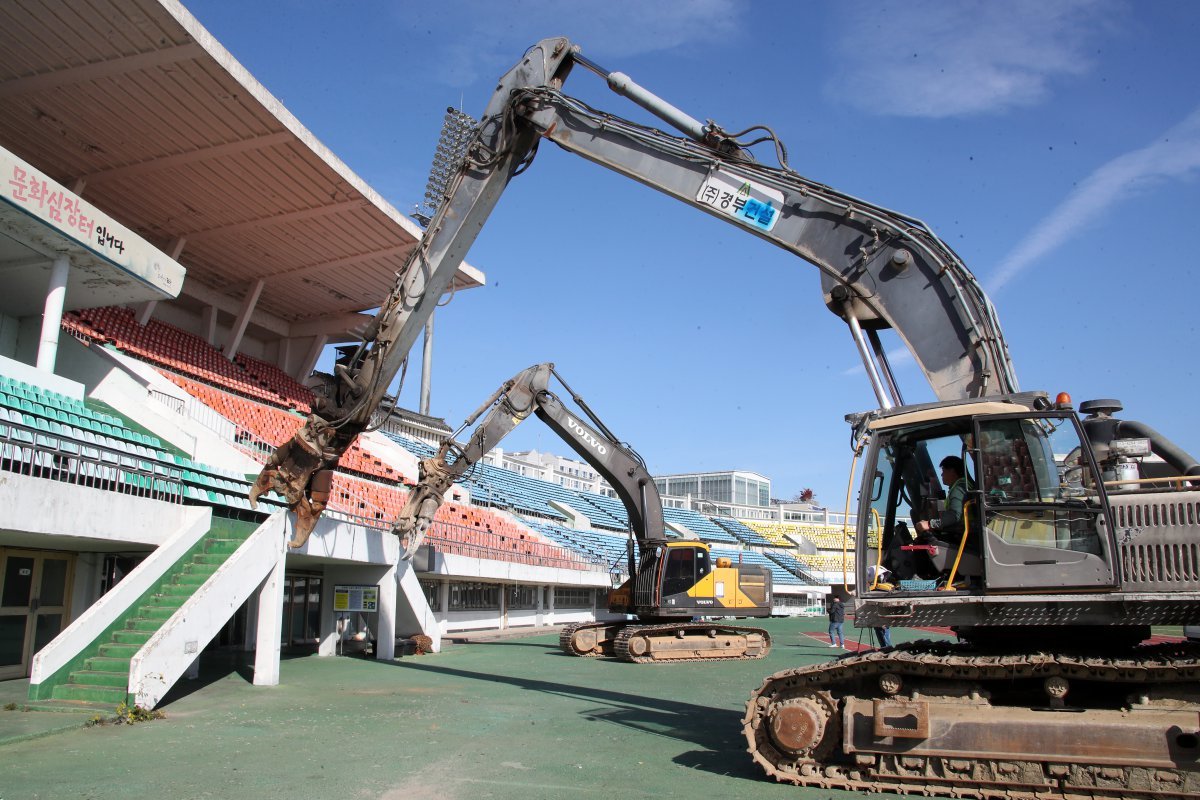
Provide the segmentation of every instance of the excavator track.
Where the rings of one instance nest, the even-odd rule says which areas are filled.
[[[749,698],[743,729],[752,759],[777,781],[818,788],[969,798],[1062,798],[1200,798],[1200,648],[1186,643],[1142,646],[1103,656],[1060,653],[987,653],[963,644],[923,641],[774,673]]]
[[[560,632],[559,647],[564,652],[575,657],[589,657],[612,656],[614,641],[621,629],[628,626],[628,622],[621,621],[616,623],[596,622],[577,623],[568,625]]]
[[[687,661],[735,660],[762,659],[771,649],[771,636],[763,629],[721,624],[716,622],[681,623],[650,625],[628,625],[617,635],[614,645],[614,655],[621,660],[637,663],[675,663]]]

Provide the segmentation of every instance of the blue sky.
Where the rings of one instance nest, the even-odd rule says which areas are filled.
[[[809,3],[715,0],[662,4],[610,0],[547,4],[448,0],[444,3],[190,0],[188,9],[325,144],[404,213],[420,200],[446,106],[480,114],[500,76],[538,39],[564,35],[607,69],[620,70],[700,120],[712,119],[730,131],[767,123],[787,145],[792,167],[805,176],[926,221],[966,261],[996,303],[1022,388],[1121,399],[1126,411],[1200,454],[1200,431],[1195,422],[1198,269],[1191,252],[1200,200],[1200,5],[1190,2],[1124,3],[1117,0]],[[488,287],[460,294],[438,311],[432,411],[455,426],[505,379],[532,363],[551,360],[617,435],[635,446],[655,473],[747,469],[771,477],[775,496],[787,497],[808,486],[831,508],[844,505],[850,454],[844,414],[876,405],[847,330],[821,303],[817,270],[731,226],[547,145],[527,173],[513,181],[467,259],[487,273]],[[612,113],[653,123],[587,71],[575,70],[564,91]],[[504,443],[509,448],[568,449],[534,420]],[[908,402],[933,399],[916,367],[897,353],[896,365]],[[415,408],[420,345],[402,399]]]

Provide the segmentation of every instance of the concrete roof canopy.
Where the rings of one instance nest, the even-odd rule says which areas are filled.
[[[421,235],[421,229],[393,207],[327,149],[175,0],[92,0],[86,4],[56,0],[26,0],[0,4],[0,136],[0,143],[178,260],[188,271],[179,303],[212,307],[236,316],[257,291],[252,327],[264,339],[326,334],[335,342],[365,322],[360,312],[379,306]],[[483,285],[483,273],[464,263],[454,278],[453,290]],[[44,274],[34,270],[30,277],[44,286]],[[67,308],[83,307],[68,296]]]

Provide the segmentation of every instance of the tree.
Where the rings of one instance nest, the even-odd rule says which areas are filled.
[[[804,488],[794,496],[791,502],[798,503],[812,503],[816,501],[815,492],[810,488]]]
[[[789,500],[785,500],[778,498],[770,498],[770,504],[773,505],[804,503],[816,503],[816,496],[814,491],[810,488],[804,488],[798,492]]]

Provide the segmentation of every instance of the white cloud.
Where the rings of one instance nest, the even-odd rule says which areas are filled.
[[[1092,67],[1091,44],[1122,12],[1117,0],[981,0],[954,2],[915,0],[890,7],[867,3],[844,4],[835,21],[837,71],[825,88],[831,96],[873,114],[941,118],[1000,112],[1015,107],[1032,106],[1048,98],[1053,80],[1085,74]]]
[[[1105,211],[1135,194],[1147,191],[1164,181],[1191,177],[1200,172],[1200,108],[1196,108],[1184,119],[1146,146],[1114,158],[1094,171],[1018,244],[1000,264],[989,281],[989,292],[997,292],[1024,270],[1090,224],[1094,224]]]
[[[401,24],[415,35],[429,31],[433,40],[449,41],[431,67],[428,78],[462,88],[480,79],[491,80],[518,60],[524,48],[547,36],[566,36],[584,48],[584,53],[612,69],[620,69],[600,59],[613,59],[727,40],[741,32],[744,6],[731,0],[690,0],[680,3],[649,3],[638,0],[578,0],[562,3],[535,3],[530,0],[461,0],[450,4],[398,4],[396,10]]]

